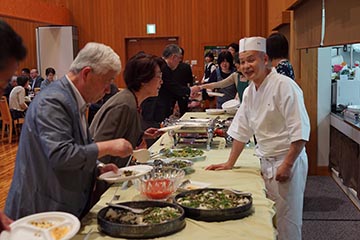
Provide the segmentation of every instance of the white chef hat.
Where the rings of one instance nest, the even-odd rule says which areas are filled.
[[[246,51],[260,51],[266,53],[266,39],[262,37],[251,37],[247,38],[244,38],[240,39],[239,44],[239,53]]]

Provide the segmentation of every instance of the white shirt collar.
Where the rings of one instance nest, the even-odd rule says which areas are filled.
[[[81,113],[85,112],[87,105],[85,101],[76,87],[66,74],[65,75],[65,76],[69,83],[75,94],[76,99],[78,107],[78,108],[80,112]]]

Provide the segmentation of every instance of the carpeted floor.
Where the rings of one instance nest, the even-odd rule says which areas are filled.
[[[306,240],[354,240],[360,239],[360,212],[331,177],[327,176],[309,176],[307,182],[304,199],[303,220],[303,239]]]

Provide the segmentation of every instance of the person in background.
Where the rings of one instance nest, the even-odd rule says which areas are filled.
[[[182,86],[179,82],[174,80],[174,71],[178,66],[181,60],[181,50],[179,46],[175,44],[170,44],[165,47],[162,55],[165,62],[161,70],[163,83],[160,89],[158,97],[150,97],[145,100],[141,105],[142,113],[144,124],[143,129],[147,129],[149,127],[153,127],[158,128],[163,121],[170,116],[173,112],[176,101],[180,99],[189,99],[189,97],[194,96],[200,90],[199,86],[194,86],[190,87],[186,86]]]
[[[204,75],[202,79],[202,83],[204,83],[208,82],[210,76],[212,72],[216,70],[216,66],[214,62],[214,56],[212,52],[211,51],[207,51],[204,57],[205,64],[204,71]]]
[[[271,66],[275,68],[277,72],[284,75],[289,77],[295,81],[295,77],[293,68],[291,64],[288,59],[288,53],[289,51],[288,42],[286,38],[283,34],[276,32],[278,33],[273,33],[267,38],[266,43],[266,48],[267,54],[271,63]]]
[[[65,76],[49,85],[45,91],[35,97],[27,111],[26,117],[20,137],[13,178],[8,196],[6,201],[5,212],[9,217],[16,219],[36,213],[48,211],[64,211],[81,218],[87,213],[94,203],[92,199],[96,189],[95,180],[101,174],[110,171],[116,172],[118,168],[113,164],[104,164],[96,160],[107,155],[126,157],[133,153],[132,145],[125,139],[116,139],[94,143],[88,130],[85,113],[88,104],[96,102],[104,96],[106,87],[112,82],[121,69],[120,57],[108,46],[98,43],[87,43],[84,48],[80,51],[70,66],[69,72]]]
[[[9,99],[9,106],[11,113],[13,119],[24,118],[25,116],[25,112],[28,108],[28,106],[25,102],[25,89],[27,89],[29,84],[29,78],[26,76],[21,76],[17,77],[17,86],[13,88],[10,94]]]
[[[12,90],[16,85],[17,87],[17,76],[13,75],[15,76],[12,76],[10,80],[9,81],[9,82],[4,91],[3,97],[4,95],[7,99],[9,103],[9,97]]]
[[[236,43],[232,43],[227,46],[227,50],[230,52],[233,57],[235,57],[235,53],[238,53],[239,49],[239,45]]]
[[[21,71],[21,76],[26,76],[30,79],[29,84],[29,85],[28,89],[25,89],[25,93],[27,97],[28,96],[31,89],[31,86],[32,80],[30,76],[30,69],[28,68],[23,68]]]
[[[4,89],[8,81],[17,69],[18,67],[18,62],[22,60],[26,57],[27,51],[25,47],[21,37],[11,28],[11,26],[4,21],[0,19],[0,97],[3,95]],[[10,225],[13,221],[5,215],[1,210],[0,212],[0,233],[4,230],[10,231]]]
[[[261,37],[253,37],[240,39],[240,68],[245,77],[251,81],[250,85],[245,90],[242,102],[227,133],[233,138],[233,145],[227,162],[208,166],[206,170],[223,170],[232,169],[249,139],[255,134],[257,139],[256,154],[260,159],[262,175],[265,183],[268,197],[275,202],[276,212],[276,220],[279,240],[301,240],[302,214],[304,193],[308,169],[305,145],[309,139],[310,131],[310,122],[305,106],[302,91],[298,85],[288,77],[277,73],[274,68],[268,68],[268,57],[266,53],[266,39]]]
[[[183,62],[184,54],[184,49],[180,47],[181,51],[181,60],[179,64],[173,73],[174,80],[179,82],[182,86],[189,87],[193,86],[193,76],[191,66],[188,64]],[[177,101],[179,107],[180,117],[188,111],[188,108],[189,98],[179,98]]]
[[[162,83],[162,78],[161,67],[164,63],[161,58],[143,53],[135,55],[128,60],[124,72],[124,80],[126,84],[126,88],[112,97],[103,105],[95,116],[90,127],[90,132],[94,138],[95,142],[118,138],[122,138],[126,139],[131,143],[133,148],[139,147],[144,139],[157,137],[164,132],[159,132],[154,128],[150,128],[144,131],[142,130],[140,108],[141,103],[147,98],[157,96]],[[114,163],[119,167],[123,167],[127,165],[128,158],[122,158],[114,156],[105,156],[99,160],[105,163]]]
[[[54,68],[50,67],[45,70],[46,79],[45,80],[41,82],[40,89],[40,90],[44,90],[48,85],[54,81],[54,79],[56,72]]]
[[[30,72],[31,81],[30,82],[30,86],[32,91],[34,91],[35,88],[40,88],[41,84],[44,79],[40,76],[37,69],[32,69]]]
[[[219,67],[212,73],[209,79],[209,83],[219,82],[222,81],[231,75],[235,70],[234,64],[233,61],[233,57],[229,51],[222,51],[218,56],[217,62]],[[231,84],[230,86],[219,89],[218,92],[222,93],[225,95],[222,97],[217,97],[216,100],[217,104],[216,108],[221,108],[222,104],[227,101],[235,98],[237,90],[236,89],[235,84]],[[206,98],[206,94],[204,98],[205,100]]]
[[[240,103],[242,102],[244,90],[248,87],[249,83],[249,81],[245,78],[241,72],[240,68],[239,53],[235,53],[234,63],[237,70],[237,71],[233,73],[228,77],[222,81],[205,84],[201,85],[200,88],[203,89],[209,89],[213,90],[214,89],[227,87],[233,85],[231,84],[235,84],[237,91],[236,97],[235,98],[239,99]]]
[[[23,68],[21,71],[21,75],[29,77],[29,79],[31,79],[30,74],[30,69],[28,68]]]
[[[106,88],[106,92],[104,96],[104,97],[95,103],[91,104],[89,107],[88,118],[88,122],[89,126],[90,126],[95,115],[104,104],[113,96],[119,91],[118,87],[113,83],[112,83]]]

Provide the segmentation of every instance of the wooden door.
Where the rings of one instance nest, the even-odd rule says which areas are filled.
[[[134,55],[141,51],[161,57],[162,55],[163,50],[167,44],[178,44],[178,37],[158,37],[156,38],[126,38],[126,59],[128,59]]]

